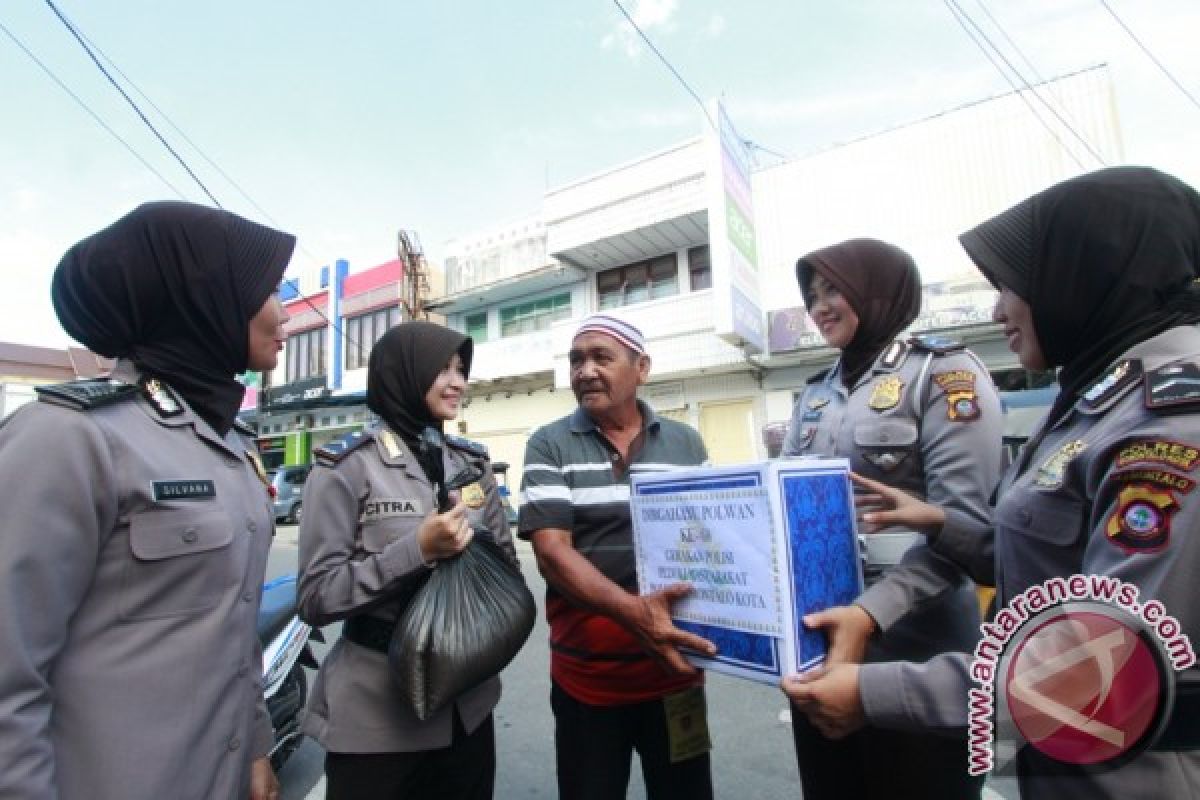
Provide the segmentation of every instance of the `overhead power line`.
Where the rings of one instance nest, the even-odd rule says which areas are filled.
[[[666,67],[700,107],[712,130],[717,131],[717,127],[704,102],[666,57],[658,49],[641,28],[637,24],[619,0],[613,0],[614,3],[631,26],[644,42]]]
[[[106,131],[124,147],[127,151],[160,180],[178,197],[186,200],[186,196],[140,154],[76,94],[11,31],[0,22],[0,29],[39,67],[88,114]]]
[[[1109,4],[1106,0],[1100,0],[1101,4],[1126,33],[1158,68],[1188,99],[1195,108],[1200,109],[1200,102],[1172,73],[1135,34]]]
[[[992,64],[1010,86],[1021,101],[1026,105],[1030,112],[1062,148],[1081,170],[1086,170],[1086,167],[1076,154],[1066,144],[1050,124],[1041,116],[1025,94],[1023,88],[1032,89],[1028,85],[1021,87],[1004,69],[973,30],[974,24],[972,20],[970,28],[967,21],[971,18],[952,0],[943,0],[945,4],[956,21],[972,41]],[[1012,69],[1011,63],[1008,68]]]
[[[148,119],[137,104],[124,90],[101,63],[73,25],[58,8],[52,0],[44,0],[48,6],[77,41],[104,76],[129,104],[145,124],[171,154],[192,179],[218,208],[224,208],[184,160]]]

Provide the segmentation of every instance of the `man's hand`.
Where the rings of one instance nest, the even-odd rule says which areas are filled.
[[[857,664],[862,662],[865,655],[868,640],[877,628],[876,622],[865,609],[857,605],[850,605],[831,608],[804,616],[803,621],[807,628],[824,630],[828,638],[829,645],[826,663],[830,665],[842,663]]]
[[[683,647],[711,656],[716,654],[717,649],[715,645],[703,638],[675,627],[670,614],[672,604],[692,592],[692,587],[685,583],[677,583],[648,595],[630,597],[634,604],[632,613],[628,616],[628,627],[640,641],[643,648],[672,671],[679,674],[690,675],[698,672],[676,648]]]
[[[431,512],[420,525],[417,532],[418,542],[423,560],[428,563],[433,561],[451,557],[465,549],[473,537],[474,533],[466,517],[466,505],[459,499],[452,509],[442,514]]]
[[[250,800],[278,800],[280,796],[280,785],[270,763],[269,757],[264,756],[253,761],[252,765],[250,785]]]
[[[859,665],[837,664],[819,668],[810,672],[785,677],[781,685],[782,690],[796,706],[823,735],[831,739],[840,739],[863,727],[866,721],[858,686]]]
[[[873,509],[862,515],[864,533],[872,533],[889,526],[899,526],[935,536],[945,524],[945,514],[941,507],[924,502],[901,490],[851,472],[850,477],[856,485],[873,494],[858,496],[855,504]]]

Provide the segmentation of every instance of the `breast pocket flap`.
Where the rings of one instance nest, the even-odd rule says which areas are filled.
[[[917,426],[910,421],[900,420],[880,419],[857,424],[854,429],[854,442],[858,447],[878,449],[907,449],[916,444],[919,434]]]
[[[233,530],[227,516],[221,512],[208,512],[160,511],[137,514],[130,520],[130,546],[135,558],[146,561],[154,561],[214,550],[229,545],[233,538]]]

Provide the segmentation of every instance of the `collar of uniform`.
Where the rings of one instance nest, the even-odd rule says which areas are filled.
[[[403,465],[412,457],[407,445],[400,436],[385,425],[381,425],[374,429],[375,444],[381,458],[386,464],[399,466]]]
[[[181,395],[167,384],[162,382],[163,391],[167,391],[181,409],[181,413],[170,416],[162,416],[145,396],[138,396],[137,403],[144,413],[159,424],[165,427],[173,428],[191,425],[199,437],[236,456],[239,452],[239,448],[231,444],[215,432],[209,424],[197,416]],[[144,374],[128,359],[119,359],[116,364],[112,373],[112,377],[135,384],[139,383]],[[234,428],[230,428],[232,435],[240,436]]]
[[[1093,415],[1105,412],[1136,387],[1142,385],[1145,379],[1142,375],[1179,360],[1200,354],[1200,329],[1192,325],[1182,325],[1169,329],[1139,343],[1124,353],[1110,365],[1097,381],[1111,374],[1124,361],[1141,361],[1138,378],[1121,387],[1093,407],[1082,395],[1076,402],[1074,410],[1083,414]],[[1097,383],[1093,382],[1088,388],[1094,387]]]
[[[569,428],[572,433],[584,434],[597,431],[597,427],[594,421],[582,407],[577,407],[569,418]],[[642,430],[658,429],[659,419],[650,407],[639,398],[636,402],[642,421]]]

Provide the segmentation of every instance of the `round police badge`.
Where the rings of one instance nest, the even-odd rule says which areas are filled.
[[[486,500],[486,496],[479,483],[477,482],[464,486],[461,490],[461,497],[464,503],[470,508],[477,509],[483,506]]]

